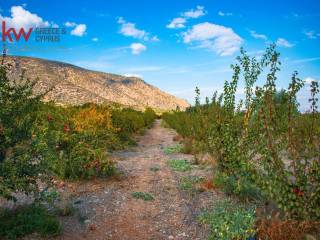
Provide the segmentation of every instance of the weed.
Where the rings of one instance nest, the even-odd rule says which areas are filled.
[[[238,196],[241,200],[250,201],[261,201],[264,199],[263,195],[259,189],[255,186],[253,182],[248,180],[247,178],[239,176],[231,176],[226,174],[219,171],[216,171],[214,175],[214,180],[213,178],[214,185],[222,189],[225,193]]]
[[[145,201],[153,201],[154,199],[154,198],[150,193],[144,192],[134,192],[133,191],[132,196],[137,199],[141,199]]]
[[[238,204],[234,203],[229,200],[222,200],[215,203],[214,207],[210,210],[203,213],[199,216],[199,222],[210,226],[211,234],[210,232],[209,240],[213,240],[217,239],[224,240],[247,239],[255,235],[254,225],[255,221],[255,211],[253,207],[248,209]]]
[[[200,183],[203,179],[202,177],[196,176],[185,176],[187,177],[182,177],[180,180],[180,189],[185,190],[183,191],[195,192],[201,189],[195,189],[195,184]]]
[[[166,147],[164,150],[165,153],[167,154],[180,153],[182,151],[183,147],[181,144],[177,144],[177,145]]]
[[[158,166],[152,166],[151,168],[150,166],[150,171],[156,172],[160,170],[160,167]]]
[[[36,204],[32,204],[32,205],[19,208],[15,210],[2,210],[0,213],[0,238],[9,239],[15,239],[27,235],[34,233],[37,233],[45,237],[50,237],[54,236],[59,235],[61,231],[61,227],[57,217],[49,213],[45,208],[41,206]]]
[[[174,170],[177,171],[183,172],[191,170],[192,168],[191,164],[186,160],[184,159],[171,159],[173,160],[169,160],[168,163],[169,167]]]

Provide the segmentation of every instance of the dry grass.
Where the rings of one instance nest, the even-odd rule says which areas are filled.
[[[258,231],[257,234],[260,240],[281,240],[288,239],[292,240],[315,239],[320,239],[320,222],[308,221],[301,221],[287,220],[283,221],[278,219],[265,219],[258,221],[257,226]],[[311,235],[314,238],[310,238]],[[309,238],[306,237],[309,235]]]

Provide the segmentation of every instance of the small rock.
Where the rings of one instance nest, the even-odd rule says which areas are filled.
[[[167,238],[169,239],[173,239],[175,238],[171,235]]]

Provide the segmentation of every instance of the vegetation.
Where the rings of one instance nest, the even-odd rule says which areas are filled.
[[[156,116],[152,109],[147,109],[143,113],[132,109],[120,108],[91,104],[80,106],[72,106],[62,107],[49,103],[41,102],[41,96],[34,96],[32,91],[33,83],[21,76],[20,83],[12,82],[7,78],[5,66],[0,66],[0,73],[0,128],[0,196],[10,199],[13,192],[35,193],[37,189],[36,181],[41,177],[43,181],[53,178],[70,179],[87,179],[96,176],[108,176],[114,172],[114,164],[108,157],[106,152],[122,148],[134,142],[132,136],[147,127],[151,125]]]
[[[157,166],[154,166],[150,167],[150,171],[156,172],[160,170],[160,167],[156,165]]]
[[[217,161],[217,167],[214,178],[215,185],[220,187],[228,193],[239,196],[242,200],[259,200],[264,199],[275,204],[281,211],[282,220],[313,221],[320,219],[320,155],[320,115],[317,111],[319,85],[315,81],[310,84],[310,111],[303,113],[299,112],[299,104],[297,100],[297,93],[306,85],[298,76],[297,72],[293,73],[288,88],[280,91],[276,88],[277,74],[280,70],[280,54],[275,50],[275,45],[270,45],[260,60],[250,56],[242,49],[236,64],[232,65],[233,73],[231,81],[225,81],[224,90],[219,96],[216,91],[210,100],[206,98],[206,104],[200,104],[200,90],[196,89],[196,104],[185,111],[176,111],[165,113],[163,117],[167,124],[174,128],[184,139],[183,141],[191,153],[203,152],[208,153]],[[244,87],[245,98],[236,102],[236,94],[240,80],[244,81]],[[260,85],[264,77],[266,77],[265,83]]]
[[[165,153],[168,154],[178,153],[182,151],[183,146],[181,144],[177,144],[177,145],[166,147],[164,150]]]
[[[194,186],[204,180],[202,179],[204,178],[197,176],[185,176],[180,179],[180,188],[185,191],[192,192],[190,193],[196,192],[201,190],[199,189]]]
[[[223,240],[242,239],[249,239],[255,235],[255,230],[254,226],[255,222],[255,211],[253,207],[248,209],[238,204],[234,203],[229,200],[222,200],[215,203],[214,207],[209,211],[203,213],[199,218],[200,223],[207,224],[210,226],[211,233],[209,237],[209,240],[219,239]]]
[[[214,177],[213,182],[215,186],[220,188],[226,193],[229,195],[235,195],[241,200],[245,202],[258,202],[263,201],[264,197],[262,193],[258,187],[251,181],[248,180],[248,178],[237,178],[233,175],[230,176],[223,172],[217,171],[214,173]]]
[[[32,205],[19,208],[15,210],[4,210],[0,211],[0,239],[15,239],[22,236],[34,233],[37,233],[44,237],[52,237],[58,235],[61,231],[61,227],[59,222],[56,216],[49,214],[47,210],[43,207],[37,204],[32,204]]]
[[[173,160],[169,160],[168,163],[169,167],[174,170],[177,171],[183,172],[191,170],[191,168],[192,168],[190,164],[187,160],[183,159],[171,159]]]
[[[153,201],[154,199],[154,198],[150,193],[142,192],[135,192],[131,194],[133,195],[132,196],[137,199],[141,199],[145,201]]]

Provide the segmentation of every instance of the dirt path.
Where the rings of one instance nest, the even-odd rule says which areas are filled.
[[[90,239],[105,240],[109,239],[122,240],[193,239],[206,239],[207,229],[197,223],[197,217],[203,208],[209,207],[216,198],[221,197],[214,190],[200,191],[193,189],[181,190],[181,178],[188,176],[196,176],[206,178],[210,175],[210,169],[194,165],[190,171],[180,172],[170,169],[167,162],[171,159],[186,159],[192,163],[194,156],[179,153],[167,154],[163,151],[166,147],[176,145],[172,138],[177,134],[172,130],[161,127],[161,120],[157,120],[152,128],[147,131],[138,141],[138,145],[129,151],[115,153],[113,157],[118,160],[118,167],[123,174],[119,177],[108,180],[95,180],[66,186],[63,190],[77,210],[73,217],[63,217],[64,235],[58,239]],[[147,192],[154,196],[154,201],[145,201],[141,199],[137,199],[132,196],[132,192]]]

